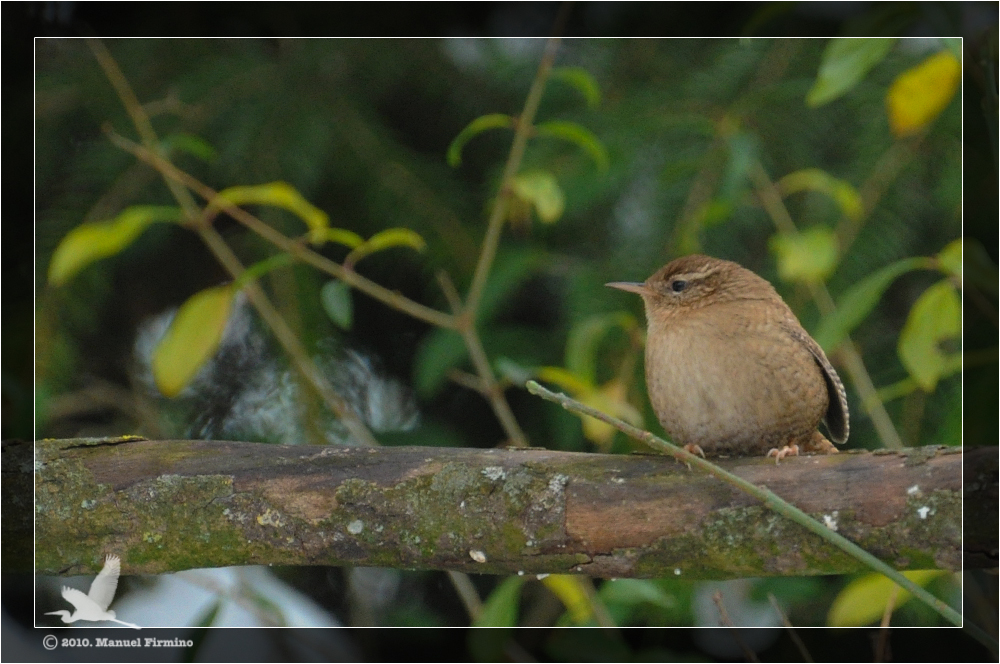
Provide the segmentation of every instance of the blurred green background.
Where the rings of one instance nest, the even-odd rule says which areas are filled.
[[[936,255],[961,236],[975,263],[977,294],[965,293],[964,339],[945,340],[944,353],[966,352],[966,374],[944,373],[930,390],[910,387],[896,347],[915,300],[944,276],[936,270],[909,271],[893,282],[852,334],[875,387],[904,386],[885,406],[905,445],[996,444],[996,293],[996,6],[984,3],[870,4],[852,12],[792,3],[748,3],[715,15],[701,3],[684,19],[672,6],[582,3],[569,14],[568,34],[608,34],[634,26],[700,25],[747,36],[715,39],[565,39],[555,65],[583,68],[599,88],[600,102],[590,106],[579,88],[554,79],[546,89],[536,120],[568,120],[590,130],[609,156],[606,170],[574,143],[542,137],[530,141],[522,169],[553,175],[566,204],[558,220],[544,224],[530,211],[505,227],[481,326],[485,352],[505,376],[543,366],[566,367],[567,342],[603,316],[626,314],[642,325],[641,302],[602,287],[606,281],[643,279],[675,256],[696,251],[736,261],[770,280],[813,333],[823,320],[801,280],[782,279],[775,225],[754,191],[753,164],[760,164],[773,182],[803,169],[818,169],[875,205],[854,223],[839,200],[816,190],[787,194],[783,200],[799,231],[846,237],[824,281],[835,301],[879,269],[905,258]],[[418,302],[448,310],[435,274],[445,270],[463,294],[468,287],[511,138],[509,130],[486,131],[466,143],[458,168],[445,163],[447,146],[476,116],[520,112],[546,42],[540,39],[105,39],[161,137],[196,136],[198,149],[173,151],[174,163],[216,189],[285,180],[341,227],[367,237],[390,226],[412,228],[428,242],[424,253],[392,249],[364,259],[359,273]],[[193,233],[177,226],[155,225],[120,255],[92,264],[60,289],[45,284],[49,261],[58,242],[79,223],[110,218],[131,204],[173,204],[162,179],[106,140],[101,126],[135,138],[130,119],[84,41],[52,38],[35,42],[35,123],[34,382],[22,353],[31,328],[4,323],[3,438],[151,432],[157,404],[134,392],[130,375],[135,330],[141,321],[227,278]],[[484,398],[445,376],[464,361],[433,350],[434,329],[356,292],[351,330],[341,331],[323,314],[318,292],[330,278],[297,266],[273,272],[262,282],[308,345],[332,334],[378,358],[385,372],[416,388],[423,423],[413,432],[383,437],[385,443],[485,447],[502,444],[506,437]],[[916,136],[894,137],[886,112],[886,95],[898,76],[953,45],[936,38],[901,39],[845,94],[819,107],[806,104],[830,41],[824,39],[756,38],[758,34],[965,35],[961,91]],[[725,657],[681,636],[622,638],[601,632],[587,648],[557,633],[521,642],[535,657],[581,661],[600,652],[621,660]],[[379,625],[465,625],[469,620],[442,573],[402,574],[398,593],[371,618]],[[660,430],[646,400],[637,337],[626,323],[588,345],[594,387],[622,387],[612,398],[638,407],[647,426]],[[624,438],[588,439],[578,419],[513,387],[507,399],[533,445],[581,451],[634,449]],[[621,625],[697,625],[698,584],[662,580],[645,585],[646,599],[619,598]],[[845,579],[823,578],[756,581],[746,594],[760,600],[773,591],[795,625],[820,625]],[[283,576],[347,623],[353,614],[340,570],[288,570]],[[489,5],[481,31],[508,34],[507,24],[545,35],[556,5]],[[264,10],[232,20],[251,34],[307,32],[322,10],[297,8],[278,18]],[[568,620],[545,586],[525,585],[519,624],[551,625]],[[274,252],[227,217],[215,224],[247,265]],[[842,367],[850,396],[852,449],[883,446]],[[810,633],[815,649],[841,648],[845,659],[872,656],[866,638]],[[260,217],[293,237],[305,231],[299,220],[283,212],[255,207]],[[895,614],[893,625],[935,625],[938,618],[910,602]],[[787,637],[776,637],[762,647],[771,659],[797,656]],[[471,16],[448,14],[450,34],[470,34]],[[472,640],[471,655],[489,659],[504,646]],[[123,407],[108,394],[130,394],[143,408]],[[482,577],[475,585],[486,598],[499,580]],[[175,10],[164,10],[164,25],[183,25]],[[386,656],[385,645],[367,643],[369,657]],[[222,20],[203,9],[190,24]],[[334,247],[322,251],[338,262],[347,253]]]

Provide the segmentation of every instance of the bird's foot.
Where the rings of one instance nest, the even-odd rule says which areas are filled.
[[[707,458],[702,448],[698,444],[690,443],[683,446],[683,449],[692,454],[696,454],[701,456],[703,458]]]
[[[772,448],[766,455],[768,458],[774,455],[776,465],[784,458],[787,456],[799,456],[799,446],[795,444],[783,446],[780,450],[776,448]]]
[[[699,445],[693,443],[689,443],[683,446],[684,450],[693,455],[699,455],[703,458],[707,458],[706,457],[705,453]],[[686,462],[685,464],[690,471],[691,469],[691,464]]]

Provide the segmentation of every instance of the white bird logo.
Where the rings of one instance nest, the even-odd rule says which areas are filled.
[[[120,560],[118,556],[108,554],[104,567],[94,580],[92,584],[88,595],[77,589],[63,586],[61,596],[73,605],[76,610],[71,614],[66,610],[48,612],[44,615],[61,615],[61,620],[65,623],[72,623],[79,620],[96,621],[112,621],[136,629],[141,629],[138,625],[118,620],[114,611],[107,609],[113,599],[116,591],[120,572]]]

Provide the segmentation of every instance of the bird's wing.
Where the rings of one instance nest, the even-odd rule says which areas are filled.
[[[78,610],[89,605],[91,603],[91,599],[81,591],[77,589],[63,586],[61,594],[64,599],[69,602]]]
[[[793,338],[807,348],[823,371],[823,378],[826,382],[826,389],[830,396],[830,402],[826,409],[826,415],[823,419],[830,434],[830,439],[839,445],[847,442],[847,437],[851,430],[851,424],[850,415],[847,410],[847,391],[832,365],[819,345],[809,334],[798,325],[785,324],[785,328]]]
[[[99,606],[102,611],[106,611],[114,597],[117,587],[120,571],[120,559],[116,556],[109,555],[106,559],[105,565],[92,584],[89,593],[89,597]]]
[[[843,444],[847,440],[849,433],[849,413],[845,388],[839,376],[822,349],[815,340],[798,325],[786,324],[785,328],[794,339],[805,346],[813,356],[822,371],[829,395],[828,406],[824,419],[832,441],[838,444]]]

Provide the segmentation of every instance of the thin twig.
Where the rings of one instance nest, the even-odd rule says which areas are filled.
[[[726,609],[722,600],[722,595],[721,591],[716,591],[712,597],[714,603],[715,603],[720,616],[720,625],[728,628],[732,637],[743,652],[746,659],[751,662],[759,662],[759,660],[754,652],[745,643],[739,635],[738,631],[733,624],[729,617]]]
[[[554,62],[560,39],[550,38],[547,42],[540,64],[521,113],[518,117],[512,146],[505,165],[498,192],[492,208],[484,241],[465,303],[465,309],[471,319],[475,318],[484,287],[497,251],[500,235],[505,221],[508,203],[514,178],[521,164],[528,140],[533,130],[533,123],[546,83]]]
[[[812,664],[814,660],[811,657],[804,643],[799,636],[788,618],[779,605],[773,593],[768,592],[768,596],[769,602],[778,614],[787,630],[789,636],[800,652],[805,662]]]
[[[222,199],[217,199],[218,192],[175,166],[170,162],[138,145],[107,127],[106,132],[112,143],[152,166],[171,181],[179,182],[207,201],[216,200],[221,210],[254,232],[297,259],[337,278],[370,296],[413,317],[439,327],[454,329],[455,325],[453,317],[411,300],[372,281],[351,270],[346,270],[340,265],[311,250],[302,244],[285,236],[245,210]]]
[[[341,421],[358,444],[369,446],[379,446],[375,438],[350,407],[336,392],[324,375],[316,367],[298,338],[255,281],[250,281],[242,288],[255,308],[299,371],[328,407]],[[218,232],[210,225],[197,226],[197,231],[217,259],[235,280],[246,270]]]
[[[889,629],[890,621],[894,610],[897,597],[900,589],[898,585],[893,585],[886,604],[880,624],[880,628],[874,658],[874,662],[882,662],[886,661],[886,650],[888,645]]]
[[[462,336],[470,355],[473,364],[482,381],[485,393],[493,409],[509,438],[508,444],[517,447],[528,447],[528,441],[507,402],[502,387],[498,383],[475,328],[472,327],[461,331]]]
[[[311,360],[297,337],[268,299],[262,289],[254,283],[249,283],[244,289],[249,299],[301,373],[329,407],[341,420],[357,442],[366,445],[378,445],[373,436],[353,411],[336,392]],[[126,109],[142,139],[143,146],[134,145],[135,151],[145,152],[159,163],[170,164],[160,153],[159,141],[148,116],[114,58],[99,40],[89,39],[88,44]],[[215,256],[235,280],[246,271],[236,256],[218,233],[211,226],[184,184],[167,176],[163,169],[158,169],[189,221]],[[128,142],[124,137],[118,136],[122,142]]]
[[[839,345],[838,355],[842,360],[861,399],[863,406],[870,416],[884,446],[889,449],[902,449],[904,446],[894,425],[877,394],[876,390],[859,352],[847,335]],[[776,188],[761,164],[757,162],[751,170],[751,174],[761,201],[765,209],[780,232],[794,236],[798,235],[798,231]],[[808,285],[813,299],[822,315],[830,317],[836,310],[836,306],[824,284],[810,282]]]
[[[474,624],[479,618],[482,612],[482,601],[479,595],[467,574],[461,572],[449,570],[447,573],[452,583],[470,618],[470,623]]]
[[[572,412],[590,416],[609,424],[631,437],[682,462],[687,463],[757,498],[768,508],[792,520],[876,571],[880,572],[907,590],[937,611],[950,622],[958,626],[963,626],[961,614],[889,565],[806,514],[764,487],[757,486],[707,461],[648,432],[574,400],[564,394],[551,392],[534,381],[527,381],[526,388],[529,392],[555,403]],[[975,638],[995,652],[998,646],[995,640],[974,624],[968,622],[965,626]]]
[[[101,41],[97,39],[87,39],[87,43],[132,120],[144,146],[151,152],[159,156],[161,153],[158,138],[148,115],[138,99],[116,61]],[[184,211],[189,220],[198,216],[198,208],[189,192],[175,182],[167,181],[166,183],[172,194]]]
[[[845,253],[855,240],[877,204],[889,186],[917,153],[927,131],[910,138],[896,141],[880,156],[868,178],[859,189],[862,206],[862,214],[854,220],[845,214],[837,229],[837,237],[841,251]]]

